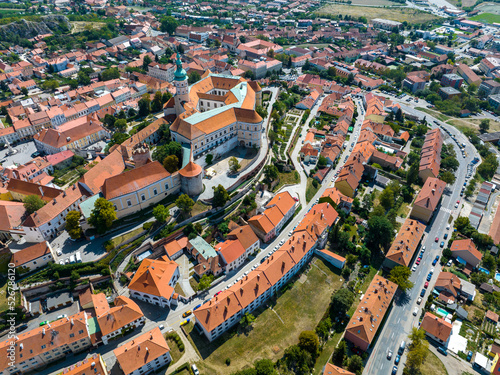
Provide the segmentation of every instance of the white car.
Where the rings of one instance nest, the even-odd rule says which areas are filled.
[[[163,330],[165,328],[163,324],[161,324],[158,326],[160,330]]]
[[[415,263],[412,268],[412,271],[415,272],[417,268],[417,266]]]
[[[281,246],[286,242],[284,241],[286,240],[282,239],[279,244]]]
[[[61,249],[57,249],[56,252],[57,256],[61,256],[62,254],[62,253]]]
[[[413,312],[413,315],[416,316],[417,316],[419,309],[420,308],[416,307],[415,308]]]
[[[420,305],[422,301],[422,297],[419,297],[417,301],[417,304]]]

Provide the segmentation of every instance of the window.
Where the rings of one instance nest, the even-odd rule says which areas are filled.
[[[165,190],[168,190],[169,189],[168,184],[165,184]]]
[[[157,189],[154,189],[153,191],[154,195],[155,195],[159,194],[157,193]]]
[[[145,195],[143,193],[141,196],[142,201],[145,201],[146,199]]]
[[[41,349],[45,349],[46,347],[46,345],[42,345],[41,348]]]
[[[71,338],[73,338],[74,337],[74,333],[72,333],[68,336]]]
[[[133,205],[132,204],[131,200],[127,200],[127,204],[129,207]]]

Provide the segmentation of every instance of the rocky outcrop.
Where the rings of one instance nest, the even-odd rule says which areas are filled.
[[[40,17],[39,21],[30,21],[23,19],[4,25],[0,26],[0,38],[4,40],[13,34],[15,34],[22,38],[30,39],[38,35],[53,33],[57,31],[65,32],[71,29],[70,23],[67,17],[60,15],[49,15]]]

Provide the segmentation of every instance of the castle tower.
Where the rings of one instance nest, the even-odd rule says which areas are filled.
[[[145,143],[140,143],[136,145],[135,145],[132,151],[132,158],[135,164],[136,169],[137,168],[146,164],[151,158],[149,146]]]
[[[177,53],[177,57],[176,64],[177,68],[174,74],[174,84],[176,88],[176,93],[174,97],[176,114],[178,116],[185,111],[183,105],[183,103],[189,102],[189,93],[188,78],[186,72],[183,68],[179,53]]]
[[[203,169],[198,164],[194,163],[192,150],[191,148],[190,155],[190,161],[178,172],[181,178],[181,191],[186,194],[190,196],[195,196],[201,194],[203,191]]]

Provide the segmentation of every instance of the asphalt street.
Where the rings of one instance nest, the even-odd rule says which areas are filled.
[[[432,263],[436,256],[441,256],[442,250],[439,245],[445,233],[453,230],[450,224],[451,229],[446,229],[450,215],[455,219],[459,214],[460,207],[454,208],[458,199],[461,203],[460,191],[465,179],[467,171],[467,164],[471,162],[474,157],[479,157],[478,153],[465,136],[452,126],[446,124],[427,114],[423,114],[432,128],[437,127],[435,121],[442,125],[457,137],[457,141],[466,144],[467,157],[463,158],[460,150],[451,137],[444,142],[454,144],[460,165],[456,173],[456,180],[454,184],[446,189],[439,210],[431,222],[426,228],[426,233],[421,245],[426,247],[424,255],[420,264],[412,275],[410,279],[415,285],[412,289],[405,294],[399,293],[395,298],[392,308],[388,314],[386,322],[378,337],[371,353],[363,374],[369,375],[390,374],[394,365],[394,355],[391,360],[387,360],[387,351],[392,350],[395,354],[402,340],[406,341],[412,327],[418,326],[421,309],[424,305],[442,268],[439,263],[432,267]],[[416,303],[431,268],[435,269],[428,288],[420,306]],[[398,374],[402,374],[405,357],[404,355],[398,368]],[[415,306],[419,307],[419,312],[416,317],[412,314]],[[436,236],[440,241],[435,242]],[[443,355],[437,354],[442,359]]]

